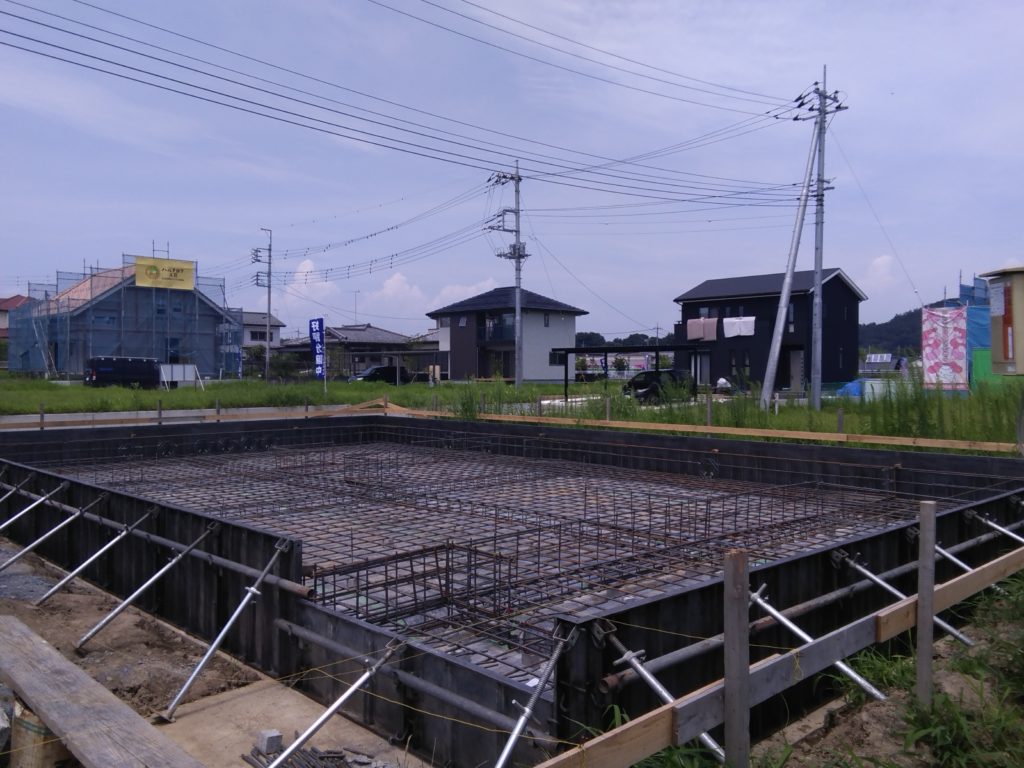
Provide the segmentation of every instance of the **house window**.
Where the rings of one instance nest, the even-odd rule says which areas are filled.
[[[709,308],[705,306],[699,308],[698,314],[700,318],[706,318],[710,317]]]
[[[550,313],[548,312],[544,312],[543,319],[544,328],[545,327],[549,327],[550,325]]]
[[[744,380],[746,381],[750,381],[750,360],[749,351],[744,351],[744,368],[743,366]]]
[[[727,306],[724,308],[724,312],[723,317],[732,317],[731,311],[731,307]]]
[[[458,325],[460,326],[458,327],[466,327],[467,325],[467,316],[460,316]]]
[[[730,373],[734,381],[737,377],[738,370],[737,367],[737,356],[735,350],[730,350]]]
[[[270,333],[270,341],[273,342],[274,340],[274,333],[272,330]]]
[[[451,324],[451,316],[444,316],[439,318],[438,323],[438,328],[449,328]]]
[[[166,300],[163,298],[157,298],[155,304],[155,314],[159,316],[166,315]]]
[[[250,341],[266,341],[267,338],[266,331],[260,330],[261,331],[254,330],[250,330]]]
[[[737,309],[737,316],[741,317],[745,316],[744,313],[744,307],[743,305],[739,305]]]
[[[791,333],[795,331],[795,327],[794,316],[795,316],[794,303],[791,301],[788,306],[787,314],[787,318],[788,330]]]
[[[549,354],[549,366],[564,366],[566,362],[567,353],[560,351],[551,351]]]

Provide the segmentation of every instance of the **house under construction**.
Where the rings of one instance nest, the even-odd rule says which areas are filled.
[[[130,527],[121,544],[88,567],[83,575],[116,594],[129,594],[174,551],[190,553],[139,604],[204,639],[216,636],[261,568],[273,564],[256,605],[226,637],[224,649],[271,674],[291,677],[308,694],[329,705],[386,649],[401,644],[342,711],[446,766],[492,765],[521,714],[515,703],[534,701],[533,716],[512,755],[515,764],[533,764],[607,726],[606,712],[613,703],[635,717],[662,703],[636,672],[620,663],[624,650],[645,652],[646,666],[672,695],[680,696],[722,678],[722,562],[727,550],[744,549],[750,557],[752,590],[765,583],[770,602],[815,637],[836,630],[892,602],[892,597],[857,570],[866,567],[908,593],[914,592],[915,522],[922,499],[937,502],[939,542],[963,562],[980,564],[1016,545],[990,525],[1014,528],[1021,524],[1024,480],[1019,459],[844,448],[360,415],[342,418],[0,433],[0,525],[23,546],[45,537],[35,551],[71,569]],[[826,693],[830,683],[808,678],[752,712],[752,728],[762,733]],[[752,608],[753,656],[781,653],[803,642]],[[940,581],[959,573],[951,559],[937,561]]]
[[[224,279],[197,276],[195,262],[124,255],[121,267],[107,268],[91,267],[85,272],[57,272],[54,283],[28,283],[29,301],[10,313],[9,370],[60,377],[81,375],[89,358],[96,356],[152,357],[163,363],[195,364],[202,376],[236,378],[241,374],[242,310],[227,307]]]

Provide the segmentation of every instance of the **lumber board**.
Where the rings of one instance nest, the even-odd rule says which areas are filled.
[[[635,763],[668,746],[688,743],[724,721],[724,681],[719,680],[673,702],[660,707],[540,764],[534,768],[621,768]],[[870,615],[784,654],[771,656],[750,667],[750,707],[761,703],[806,678],[874,643],[875,615]]]
[[[66,659],[54,648],[13,616],[0,616],[0,680],[13,689],[62,741],[72,754],[87,768],[133,768],[204,768],[201,764],[78,667]]]
[[[1024,569],[1024,548],[1023,546],[936,587],[934,591],[934,611],[937,613],[953,606],[991,585],[1019,571]],[[876,641],[881,642],[892,638],[916,625],[917,596],[913,595],[878,612],[876,627]]]

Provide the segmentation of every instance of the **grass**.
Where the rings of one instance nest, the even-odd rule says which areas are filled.
[[[31,379],[0,377],[0,414],[36,414],[41,406],[49,413],[155,410],[158,402],[167,410],[222,407],[291,406],[357,403],[385,396],[397,405],[419,409],[439,409],[464,419],[474,419],[483,413],[536,414],[540,398],[544,415],[563,416],[577,420],[611,420],[699,425],[707,423],[707,401],[702,397],[693,400],[685,390],[669,392],[664,402],[655,407],[643,405],[622,395],[620,383],[614,380],[569,385],[570,403],[561,403],[561,384],[524,384],[519,391],[501,381],[447,382],[434,388],[422,383],[396,387],[379,383],[329,382],[326,394],[318,381],[268,385],[259,381],[209,382],[205,391],[186,388],[168,391],[111,387],[98,389]],[[841,417],[844,433],[1017,443],[1017,424],[1024,400],[1024,381],[1006,380],[1001,387],[982,383],[970,396],[930,391],[914,381],[894,380],[892,387],[876,400],[827,399],[819,412],[803,404],[781,404],[779,409],[761,410],[756,393],[712,402],[712,423],[716,426],[837,433]]]

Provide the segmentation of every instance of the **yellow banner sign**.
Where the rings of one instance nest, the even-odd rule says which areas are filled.
[[[169,259],[142,257],[136,257],[135,264],[135,281],[137,286],[186,290],[193,290],[195,286],[195,277],[196,267],[195,262]]]

